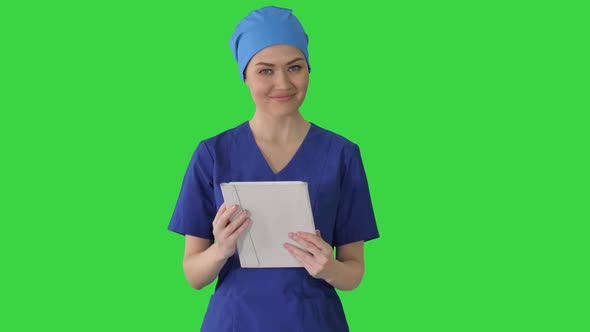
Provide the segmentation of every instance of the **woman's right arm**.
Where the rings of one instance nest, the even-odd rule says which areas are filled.
[[[201,289],[215,280],[228,258],[232,256],[235,252],[237,239],[246,229],[250,221],[245,210],[234,220],[230,223],[230,217],[235,213],[237,206],[227,209],[223,204],[218,211],[213,222],[213,233],[215,241],[189,235],[185,235],[185,250],[183,262],[183,267],[186,278],[190,285],[196,289]]]

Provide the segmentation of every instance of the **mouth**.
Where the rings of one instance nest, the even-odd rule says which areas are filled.
[[[291,95],[284,95],[272,96],[270,97],[271,99],[276,101],[283,102],[291,100],[295,95],[295,94]]]

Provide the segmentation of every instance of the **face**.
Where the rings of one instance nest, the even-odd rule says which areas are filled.
[[[288,45],[274,45],[264,49],[252,57],[245,71],[245,82],[250,89],[253,100],[256,105],[257,111],[264,112],[269,112],[276,115],[287,115],[298,111],[305,98],[309,81],[309,72],[304,55],[299,48]]]

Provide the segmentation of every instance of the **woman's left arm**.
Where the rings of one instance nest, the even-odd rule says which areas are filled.
[[[336,288],[340,290],[352,290],[358,287],[362,279],[364,272],[364,241],[360,241],[336,247],[336,258],[334,258],[332,247],[322,239],[319,230],[315,234],[300,232],[289,234],[292,239],[303,246],[307,251],[302,250],[286,242],[285,246],[291,253],[313,277],[323,279]]]

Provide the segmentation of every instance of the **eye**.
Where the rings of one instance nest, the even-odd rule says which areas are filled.
[[[302,67],[298,65],[293,65],[295,66],[292,66],[288,69],[291,71],[298,71],[302,69]]]
[[[261,74],[264,75],[269,75],[273,72],[272,71],[271,69],[264,69],[258,72]]]

